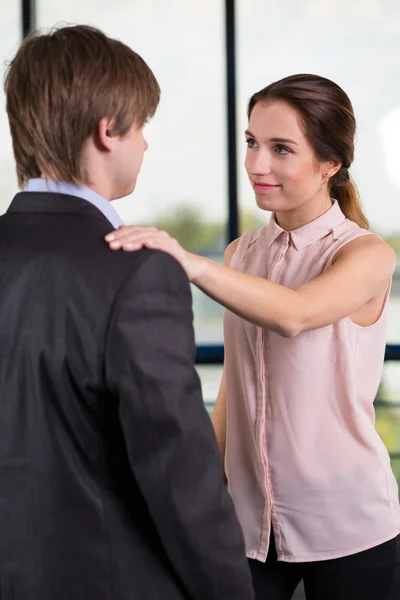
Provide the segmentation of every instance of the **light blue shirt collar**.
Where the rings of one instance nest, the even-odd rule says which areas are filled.
[[[96,207],[107,219],[115,229],[118,229],[123,223],[118,214],[109,201],[94,191],[84,186],[54,180],[45,178],[31,178],[26,185],[23,191],[32,192],[49,192],[74,196],[78,197],[87,201]]]

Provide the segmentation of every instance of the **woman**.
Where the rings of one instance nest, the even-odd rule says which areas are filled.
[[[225,267],[186,251],[165,233],[149,228],[123,228],[106,239],[114,249],[135,250],[143,246],[168,251],[180,261],[191,281],[228,309],[225,314],[225,370],[212,420],[223,457],[228,484],[244,533],[257,599],[289,600],[303,578],[307,600],[383,600],[400,598],[400,512],[397,486],[384,445],[375,430],[373,403],[381,376],[384,355],[387,305],[395,259],[394,251],[376,235],[370,233],[348,170],[353,160],[355,121],[351,101],[340,87],[323,77],[297,74],[274,83],[251,96],[248,109],[247,149],[245,165],[259,208],[273,212],[268,226],[257,231],[248,231],[226,248]]]

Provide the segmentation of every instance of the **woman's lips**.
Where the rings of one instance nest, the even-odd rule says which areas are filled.
[[[275,189],[281,186],[279,185],[266,183],[255,181],[252,182],[254,190],[261,190],[266,191]]]

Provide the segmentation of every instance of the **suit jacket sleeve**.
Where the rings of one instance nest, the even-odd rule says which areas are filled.
[[[191,294],[186,274],[176,260],[160,251],[147,251],[137,270],[130,276],[116,300],[109,330],[106,357],[107,379],[112,391],[119,399],[119,412],[132,471],[144,496],[165,549],[190,598],[198,600],[250,600],[254,597],[243,544],[243,537],[229,495],[224,486],[222,464],[209,417],[204,407],[198,377],[194,367],[195,349],[192,321]]]

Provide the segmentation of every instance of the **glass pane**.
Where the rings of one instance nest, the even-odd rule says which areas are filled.
[[[391,463],[392,468],[396,478],[398,484],[400,489],[400,458],[392,458]]]
[[[377,396],[377,400],[381,400],[387,402],[397,403],[400,404],[400,361],[388,361],[384,363],[383,373]]]
[[[399,262],[390,303],[390,315],[387,341],[400,343],[400,174],[398,166],[400,159],[400,147],[397,142],[400,132],[400,80],[398,76],[400,61],[400,3],[396,1],[341,0],[331,3],[318,0],[287,0],[283,2],[266,2],[262,0],[237,0],[238,120],[238,146],[240,151],[239,182],[242,228],[256,227],[266,224],[269,217],[255,206],[253,194],[243,167],[245,148],[243,131],[247,128],[246,105],[251,95],[269,83],[294,73],[316,73],[332,79],[344,88],[353,102],[358,125],[356,148],[356,159],[352,168],[372,230],[386,238],[398,252]]]
[[[396,270],[394,275],[391,293],[389,301],[388,312],[387,339],[389,344],[400,344],[400,249],[398,255],[398,264],[399,266]]]
[[[15,169],[15,164],[13,156],[11,139],[5,105],[5,95],[3,89],[3,85],[1,85],[0,96],[1,107],[0,114],[0,137],[1,141],[0,148],[0,214],[4,214],[14,195],[17,191],[17,181]],[[21,39],[21,21],[20,6],[21,2],[7,3],[7,10],[2,11],[0,26],[0,51],[1,73],[1,83],[3,81],[6,65],[13,57],[17,49]]]
[[[390,454],[395,453],[400,453],[400,405],[391,407],[381,406],[375,406],[376,418],[376,428]]]
[[[207,409],[210,415],[211,414],[218,392],[222,376],[223,366],[221,365],[199,365],[196,369],[199,375],[202,387],[203,397]]]
[[[154,71],[162,89],[161,104],[154,119],[145,130],[149,147],[134,195],[116,202],[116,207],[126,223],[151,224],[165,228],[179,239],[187,249],[221,260],[225,243],[227,210],[225,126],[224,49],[223,2],[212,0],[194,3],[177,0],[166,2],[162,0],[116,0],[111,3],[107,0],[73,0],[63,3],[56,3],[52,0],[37,0],[37,18],[39,27],[51,27],[60,22],[90,24],[119,39],[140,53]],[[194,291],[196,341],[200,343],[222,342],[221,310],[198,290]]]

